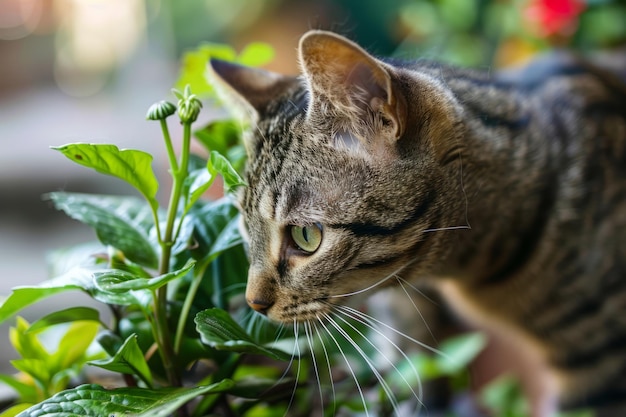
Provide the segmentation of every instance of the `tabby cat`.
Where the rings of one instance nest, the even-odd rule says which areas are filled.
[[[547,417],[561,409],[592,408],[598,416],[626,416],[626,64],[607,61],[595,66],[572,55],[560,52],[514,72],[492,73],[455,68],[432,62],[403,62],[377,59],[349,40],[330,32],[312,31],[300,38],[299,53],[302,75],[296,78],[213,60],[211,66],[227,95],[246,110],[252,126],[245,138],[248,186],[240,195],[240,205],[249,242],[250,267],[246,295],[249,305],[275,322],[320,324],[355,293],[405,283],[428,285],[437,290],[461,319],[490,335],[515,354],[511,366],[519,372],[532,401],[532,416]],[[416,312],[412,326],[422,326]]]

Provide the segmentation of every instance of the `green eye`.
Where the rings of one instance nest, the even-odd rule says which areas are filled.
[[[290,227],[291,236],[295,244],[303,251],[309,253],[315,252],[321,244],[322,238],[322,225],[300,226],[294,226],[296,225]]]

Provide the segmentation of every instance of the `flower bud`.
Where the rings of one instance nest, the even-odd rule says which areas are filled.
[[[171,103],[167,101],[163,100],[150,106],[148,110],[146,115],[146,119],[151,120],[164,120],[171,115],[176,111],[176,107]]]
[[[189,85],[187,85],[182,93],[176,89],[172,90],[178,99],[178,114],[180,119],[182,123],[190,123],[194,122],[197,118],[201,108],[202,108],[202,104],[195,94],[191,94],[191,90]]]

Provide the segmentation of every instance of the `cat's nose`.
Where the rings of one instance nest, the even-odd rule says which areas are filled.
[[[273,305],[273,302],[267,300],[255,298],[256,299],[247,299],[247,302],[250,307],[256,311],[262,314],[266,314],[268,309]]]

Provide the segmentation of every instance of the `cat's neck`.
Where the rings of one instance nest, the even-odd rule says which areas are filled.
[[[551,110],[551,106],[532,106],[529,96],[522,97],[512,90],[495,87],[477,94],[470,80],[461,79],[448,83],[459,103],[463,121],[462,145],[459,149],[460,155],[453,169],[458,169],[457,214],[472,231],[459,231],[451,243],[452,251],[447,260],[447,272],[463,276],[466,283],[496,284],[526,265],[548,232],[550,217],[559,198],[561,177],[570,174],[565,169],[576,152],[566,141],[577,127],[568,121],[567,117]],[[536,100],[547,100],[538,94]]]

